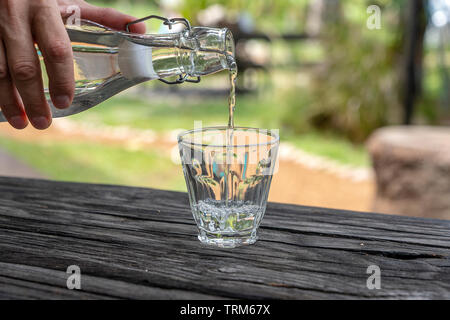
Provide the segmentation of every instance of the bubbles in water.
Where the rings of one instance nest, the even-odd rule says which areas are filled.
[[[259,206],[243,201],[224,201],[209,199],[198,201],[195,209],[200,225],[209,231],[232,232],[237,232],[255,228],[256,227],[255,223],[263,213],[263,211]]]

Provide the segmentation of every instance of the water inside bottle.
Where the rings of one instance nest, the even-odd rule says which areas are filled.
[[[179,71],[174,69],[178,66],[177,55],[188,54],[186,50],[182,50],[178,49],[178,52],[174,52],[173,48],[152,48],[149,50],[145,45],[136,45],[132,50],[127,50],[134,53],[130,57],[126,58],[125,63],[120,63],[119,52],[120,50],[123,57],[123,48],[89,44],[90,43],[72,43],[74,61],[75,95],[94,91],[106,83],[123,78],[130,80],[144,79],[149,80],[159,78],[163,78]],[[44,83],[45,92],[49,99],[49,84],[44,59],[40,51],[38,50]],[[123,70],[125,65],[127,70]]]

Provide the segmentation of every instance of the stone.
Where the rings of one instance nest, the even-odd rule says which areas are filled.
[[[412,126],[393,126],[379,129],[369,138],[367,145],[371,156],[376,178],[377,190],[373,206],[373,211],[411,216],[444,219],[450,219],[450,127]]]

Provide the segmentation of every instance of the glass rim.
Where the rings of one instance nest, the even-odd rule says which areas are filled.
[[[215,126],[211,127],[203,127],[199,129],[192,129],[178,133],[177,138],[178,144],[183,144],[187,146],[210,147],[214,147],[219,148],[228,146],[225,144],[214,144],[198,143],[191,141],[185,141],[183,138],[188,135],[194,133],[199,132],[218,131],[222,132],[231,129],[227,126]],[[248,127],[234,127],[233,130],[242,132],[243,131],[250,131],[258,133],[260,132],[266,135],[275,138],[271,141],[259,143],[247,144],[233,144],[232,146],[233,148],[237,147],[241,148],[246,147],[265,146],[270,145],[277,145],[280,141],[279,135],[269,129],[264,129]]]

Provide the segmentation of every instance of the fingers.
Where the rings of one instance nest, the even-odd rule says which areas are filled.
[[[81,8],[81,12],[82,18],[93,21],[116,30],[125,30],[127,23],[137,20],[136,18],[122,13],[114,9],[110,8],[106,8],[98,7],[91,5],[87,5]],[[146,30],[145,23],[138,23],[130,26],[130,32],[143,34]]]
[[[44,93],[41,65],[34,43],[37,42],[49,77],[49,85],[50,95],[55,107],[65,108],[71,105],[74,94],[74,82],[73,57],[71,44],[60,15],[58,5],[78,4],[81,9],[81,18],[91,20],[114,29],[124,30],[127,24],[136,19],[109,8],[101,8],[90,5],[81,0],[60,1],[52,0],[21,1],[11,0],[0,0],[0,109],[12,126],[19,129],[28,126],[27,117],[36,129],[45,129],[51,125],[51,112]],[[145,23],[130,25],[130,31],[136,33],[145,33]]]
[[[28,117],[35,128],[42,130],[48,128],[51,123],[51,113],[47,102],[45,98],[42,78],[39,61],[28,21],[21,19],[12,21],[16,33],[6,32],[3,39],[6,50],[7,61],[9,72],[13,81],[21,96]],[[17,33],[21,37],[16,37]]]
[[[28,125],[28,121],[23,107],[22,102],[15,88],[12,83],[9,75],[5,52],[3,42],[0,37],[0,106],[1,110],[8,121],[14,128],[19,129],[24,129]]]
[[[32,21],[33,33],[35,39],[43,56],[49,80],[49,86],[51,98],[54,106],[58,108],[66,108],[70,106],[73,99],[75,87],[73,57],[71,43],[61,18],[58,7],[50,2],[49,6],[40,8],[35,14]]]

